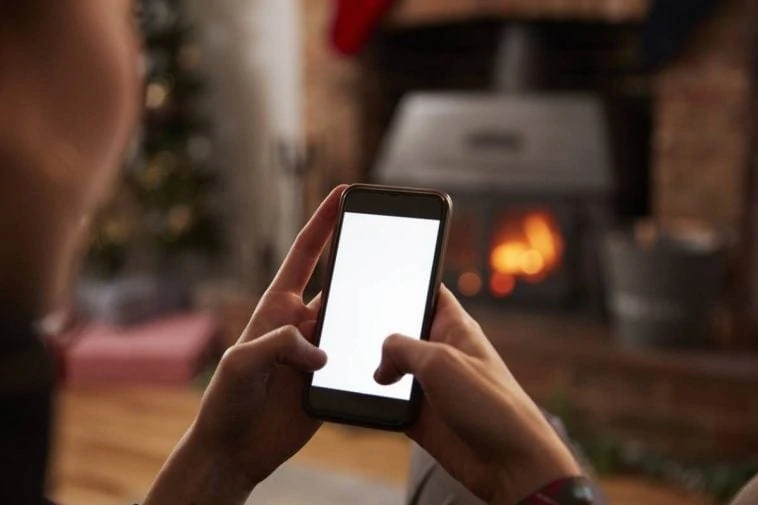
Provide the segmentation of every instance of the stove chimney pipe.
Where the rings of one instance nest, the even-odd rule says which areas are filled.
[[[494,91],[511,94],[523,94],[543,89],[544,72],[542,71],[544,51],[539,28],[525,23],[512,23],[504,27],[501,34],[499,45],[495,58],[494,79]]]

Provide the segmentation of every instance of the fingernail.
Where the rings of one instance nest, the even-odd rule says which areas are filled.
[[[328,357],[326,353],[321,349],[312,345],[309,354],[309,360],[315,367],[322,368],[327,363]]]
[[[376,370],[373,377],[374,377],[375,382],[380,383],[378,384],[383,384],[382,379],[382,374],[381,367],[380,367],[376,369]]]

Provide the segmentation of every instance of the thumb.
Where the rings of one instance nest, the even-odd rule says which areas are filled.
[[[310,372],[322,368],[327,360],[326,353],[308,342],[297,328],[293,326],[284,326],[268,333],[252,341],[236,345],[227,350],[222,361],[223,365],[236,375],[245,376],[269,371],[277,365],[285,365],[303,372]]]
[[[401,335],[392,335],[386,339],[383,345],[381,362],[374,375],[375,382],[384,385],[389,385],[398,381],[408,373],[417,375],[422,365],[428,358],[434,344]]]

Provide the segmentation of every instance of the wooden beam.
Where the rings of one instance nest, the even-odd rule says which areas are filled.
[[[650,8],[650,0],[400,0],[389,16],[388,23],[394,26],[406,26],[457,22],[482,18],[514,19],[521,20],[572,20],[599,21],[613,23],[638,22],[644,19]]]

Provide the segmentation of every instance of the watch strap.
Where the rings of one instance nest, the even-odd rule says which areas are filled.
[[[589,480],[585,477],[578,476],[565,478],[554,481],[519,503],[519,505],[592,505],[595,503],[593,490]]]

